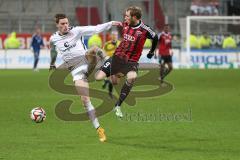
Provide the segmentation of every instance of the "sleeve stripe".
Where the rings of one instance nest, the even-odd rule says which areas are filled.
[[[81,41],[83,46],[86,51],[87,49],[86,45],[85,45],[83,40],[85,39],[81,36]]]
[[[162,32],[158,34],[158,38],[159,40],[162,34]]]
[[[142,23],[142,27],[148,31],[151,35],[153,37],[157,34],[149,27]]]

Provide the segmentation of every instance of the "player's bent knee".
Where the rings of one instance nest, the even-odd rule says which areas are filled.
[[[102,80],[106,77],[106,73],[104,73],[104,72],[100,70],[101,71],[98,71],[95,75],[95,79],[98,81]]]
[[[135,71],[131,71],[127,73],[127,79],[130,80],[134,80],[134,82],[137,77],[137,73]]]

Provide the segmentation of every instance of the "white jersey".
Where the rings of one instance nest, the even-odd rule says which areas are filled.
[[[68,33],[64,35],[60,35],[59,32],[60,31],[55,32],[50,38],[50,44],[54,46],[57,53],[61,55],[63,60],[66,61],[68,61],[74,58],[74,57],[78,57],[86,54],[87,48],[84,43],[84,36],[89,35],[91,35],[99,33],[109,29],[112,27],[112,22],[108,22],[108,23],[101,24],[94,26],[81,26],[73,27],[69,28],[69,32]]]

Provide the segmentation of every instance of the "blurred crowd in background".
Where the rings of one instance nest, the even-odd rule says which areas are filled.
[[[192,33],[190,36],[190,44],[191,48],[196,49],[227,49],[235,49],[240,47],[240,35],[222,34],[224,35],[209,35],[209,34],[205,32],[201,34],[196,34]],[[11,32],[7,37],[4,42],[4,49],[29,49],[32,47],[31,44],[32,37],[29,34],[24,37],[20,39],[16,37],[17,33],[15,32]],[[104,42],[103,34],[95,34],[95,35],[88,37],[87,41],[85,41],[85,44],[89,47],[93,46],[93,44],[103,48]],[[173,35],[172,46],[179,49],[181,48],[181,43],[180,36],[178,35]],[[44,34],[43,37],[45,48],[49,48],[49,44],[48,42],[50,35],[48,35]],[[151,41],[147,40],[144,46],[146,48],[150,48],[151,46]],[[111,34],[112,30],[105,35],[107,35],[105,41],[109,41],[111,38]],[[121,37],[118,36],[118,40],[121,41]],[[186,42],[184,42],[185,48],[186,46]],[[27,39],[25,43],[25,38]],[[21,37],[21,33],[20,36]]]
[[[219,1],[217,0],[193,0],[191,4],[190,11],[191,9],[191,15],[211,15],[209,16],[219,15]]]

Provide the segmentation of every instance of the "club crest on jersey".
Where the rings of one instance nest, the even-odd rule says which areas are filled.
[[[132,36],[127,34],[124,34],[124,39],[130,41],[135,41],[135,37]]]
[[[140,31],[138,31],[136,32],[137,36],[141,35],[143,33]]]

